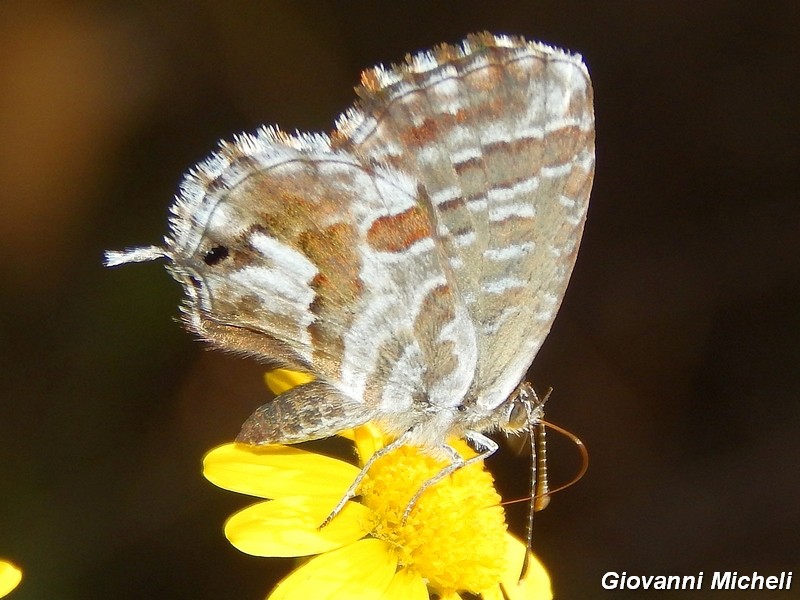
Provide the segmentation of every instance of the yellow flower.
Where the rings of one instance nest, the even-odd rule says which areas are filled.
[[[405,522],[402,517],[409,501],[422,484],[440,471],[445,464],[413,446],[404,446],[378,459],[358,489],[359,501],[350,501],[326,527],[318,528],[370,457],[388,441],[373,425],[364,425],[345,435],[354,440],[359,466],[294,447],[227,444],[210,451],[204,459],[204,476],[219,487],[266,499],[234,514],[225,525],[225,537],[242,552],[258,556],[292,557],[313,556],[279,583],[268,599],[325,598],[427,599],[431,592],[445,599],[457,599],[460,591],[480,595],[485,599],[551,599],[549,576],[532,554],[524,577],[520,580],[526,545],[506,532],[505,516],[491,476],[480,463],[460,469],[422,494]],[[279,370],[267,374],[268,385],[277,393],[309,380],[298,373]],[[463,442],[453,440],[452,445],[465,457],[475,455]]]
[[[4,560],[0,560],[0,597],[4,597],[14,589],[15,589],[22,579],[22,571],[12,563]]]

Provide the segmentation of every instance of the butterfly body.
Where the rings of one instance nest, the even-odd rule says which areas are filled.
[[[404,441],[433,449],[444,447],[450,435],[482,441],[481,431],[520,428],[516,390],[550,328],[573,267],[583,227],[594,168],[594,123],[590,79],[579,57],[521,39],[480,34],[468,37],[459,47],[445,46],[408,58],[406,65],[364,72],[357,104],[339,119],[336,130],[329,135],[289,135],[270,127],[227,143],[186,177],[173,210],[166,245],[109,255],[109,264],[167,257],[169,271],[185,287],[184,320],[189,329],[218,348],[253,356],[270,364],[308,373],[316,380],[286,392],[256,411],[238,438],[249,443],[288,443],[324,437],[371,420]]]

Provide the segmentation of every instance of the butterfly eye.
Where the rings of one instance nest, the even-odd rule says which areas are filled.
[[[229,249],[225,246],[220,245],[212,248],[203,256],[203,260],[208,266],[212,266],[220,262],[226,258],[229,254]]]
[[[527,423],[527,412],[524,405],[520,400],[516,400],[511,405],[508,415],[508,429],[522,429]]]

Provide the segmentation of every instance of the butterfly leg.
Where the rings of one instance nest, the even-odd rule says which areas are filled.
[[[462,468],[486,459],[498,449],[497,442],[477,432],[466,432],[465,437],[467,443],[479,454],[465,461],[458,452],[447,444],[440,448],[450,457],[451,462],[433,477],[425,481],[416,492],[407,505],[403,513],[402,522],[405,522],[421,496],[426,490],[456,471]],[[349,500],[356,495],[357,489],[372,466],[377,460],[404,445],[414,436],[415,430],[411,429],[376,452],[370,457],[338,503],[322,523],[320,529],[330,523],[335,516],[339,514]]]
[[[377,460],[398,448],[408,443],[409,439],[414,436],[415,430],[412,428],[382,448],[378,450],[370,457],[338,503],[322,523],[319,528],[321,529],[330,523],[333,518],[341,512],[347,502],[356,495],[357,489],[372,466]]]
[[[402,523],[406,521],[422,494],[429,488],[458,470],[462,468],[486,459],[498,449],[497,442],[477,432],[466,432],[465,439],[472,449],[479,453],[475,456],[466,460],[454,449],[447,444],[441,447],[451,457],[451,463],[445,467],[434,476],[423,483],[408,503],[402,517]]]

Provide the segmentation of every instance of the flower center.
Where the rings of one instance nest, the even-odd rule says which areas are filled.
[[[424,491],[404,524],[402,518],[410,500],[423,485],[442,470],[448,463],[433,457],[412,446],[404,446],[376,461],[359,489],[362,501],[380,517],[372,535],[391,543],[397,551],[400,564],[417,572],[432,588],[442,591],[464,590],[477,593],[494,585],[502,578],[506,539],[506,524],[500,497],[494,488],[492,476],[484,469],[482,461],[459,470]],[[468,457],[472,451],[462,442],[453,442],[453,446]]]

